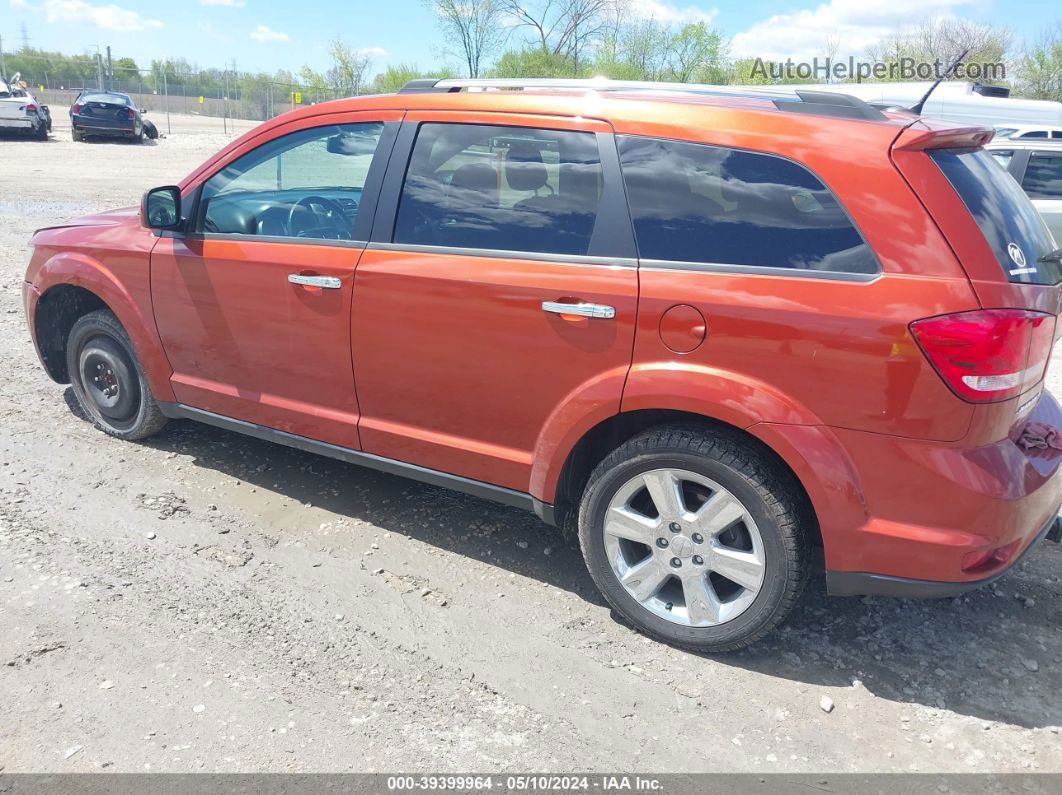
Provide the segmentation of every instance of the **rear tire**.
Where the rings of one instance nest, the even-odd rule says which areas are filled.
[[[48,127],[46,122],[40,121],[34,132],[34,136],[37,140],[42,141],[48,140]]]
[[[580,544],[590,575],[613,608],[640,631],[666,643],[700,652],[727,652],[747,647],[768,633],[788,616],[804,587],[810,567],[806,525],[812,520],[793,475],[735,433],[683,426],[668,426],[647,431],[624,443],[596,467],[585,490],[578,514]]]
[[[88,314],[76,321],[69,335],[66,353],[68,371],[75,394],[83,410],[98,428],[108,434],[126,440],[142,439],[157,433],[167,422],[152,394],[127,333],[113,314],[107,310],[99,310]]]
[[[84,135],[75,128],[71,128],[72,140],[75,142],[84,142]]]

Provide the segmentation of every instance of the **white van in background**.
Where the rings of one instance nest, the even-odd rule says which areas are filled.
[[[1062,128],[1062,102],[1009,98],[1009,89],[968,82],[948,81],[940,84],[927,101],[921,113],[924,117],[981,126],[1005,126],[1011,128],[1022,126],[1034,126],[1041,129],[1053,127]],[[911,82],[907,83],[851,83],[813,84],[785,87],[821,91],[831,91],[852,95],[876,105],[910,107],[919,101],[932,86],[932,82]]]

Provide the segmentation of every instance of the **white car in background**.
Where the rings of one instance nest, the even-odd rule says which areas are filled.
[[[31,93],[20,82],[20,74],[16,73],[10,81],[0,78],[0,132],[20,132],[28,134],[39,140],[47,140],[51,127],[51,118],[48,106],[38,103]]]
[[[1016,139],[996,139],[984,146],[1006,170],[1016,179],[1047,223],[1058,245],[1062,245],[1062,140],[1046,140],[1042,138]]]
[[[1050,140],[1062,142],[1062,127],[1054,127],[1039,125],[1019,125],[998,124],[994,127],[996,131],[993,141],[997,141],[1005,139],[1014,140],[1036,139],[1041,141]]]

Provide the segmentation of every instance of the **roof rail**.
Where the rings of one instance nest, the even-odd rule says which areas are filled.
[[[583,79],[531,78],[468,79],[456,78],[423,78],[410,81],[399,90],[398,94],[429,93],[452,93],[464,90],[481,91],[493,90],[514,91],[541,89],[611,91],[633,92],[644,91],[762,99],[773,101],[778,110],[819,115],[870,120],[882,120],[886,118],[880,111],[861,99],[850,95],[828,92],[788,89],[783,86],[741,86],[642,81],[625,81],[600,78]]]

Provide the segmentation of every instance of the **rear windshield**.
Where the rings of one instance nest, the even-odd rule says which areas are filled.
[[[1010,282],[1036,284],[1056,284],[1062,279],[1062,265],[1056,261],[1038,262],[1040,258],[1054,251],[1056,247],[1050,232],[1040,215],[1017,183],[988,152],[982,149],[937,149],[929,152],[970,211]]]
[[[115,104],[130,105],[131,103],[130,99],[124,95],[106,94],[89,94],[83,96],[80,101],[83,103],[91,102]]]

